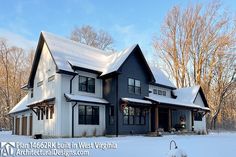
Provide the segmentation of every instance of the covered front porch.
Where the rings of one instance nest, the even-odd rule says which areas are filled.
[[[153,104],[151,108],[151,132],[161,131],[166,132],[197,132],[198,130],[199,124],[202,125],[206,125],[205,120],[205,114],[210,110],[204,107],[201,107],[192,103],[189,103],[181,102],[175,99],[158,96],[155,97],[146,97],[146,99],[151,100]],[[206,131],[206,126],[201,126],[202,130],[200,131]]]
[[[185,109],[177,108],[178,109],[171,107],[167,107],[163,105],[155,105],[155,106],[151,108],[151,131],[153,132],[158,130],[163,129],[164,132],[181,131],[188,132],[193,131],[193,111]]]

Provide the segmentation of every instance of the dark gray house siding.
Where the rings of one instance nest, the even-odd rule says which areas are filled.
[[[114,77],[110,77],[105,79],[103,79],[103,95],[104,99],[105,99],[110,102],[110,104],[106,106],[106,134],[116,134],[116,119],[114,118],[114,123],[112,124],[109,123],[109,107],[112,106],[114,107],[114,116],[115,118],[116,116],[116,107],[117,101],[118,101],[116,96],[117,94],[116,83],[117,83],[115,75]]]
[[[103,95],[105,99],[109,101],[113,106],[114,104],[115,114],[115,118],[116,116],[116,109],[118,109],[118,128],[119,134],[130,134],[131,132],[135,134],[140,134],[147,133],[150,129],[149,123],[150,119],[150,114],[148,109],[146,113],[145,125],[125,125],[123,122],[123,112],[121,112],[120,108],[121,98],[133,98],[142,99],[146,96],[148,96],[149,90],[149,85],[151,78],[150,79],[150,74],[147,69],[145,62],[142,57],[143,57],[141,53],[139,52],[141,51],[138,47],[134,49],[134,50],[122,65],[119,69],[117,74],[103,80]],[[140,80],[141,84],[141,93],[140,95],[136,94],[133,94],[129,93],[128,88],[128,78],[132,78],[135,79]],[[106,123],[107,134],[115,134],[116,132],[116,120],[114,125],[109,125],[109,119],[108,108],[107,106]]]

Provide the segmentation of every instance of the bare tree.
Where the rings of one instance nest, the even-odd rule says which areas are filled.
[[[75,27],[74,30],[72,30],[70,38],[75,41],[77,41],[84,44],[100,49],[105,50],[109,50],[107,51],[113,50],[112,46],[113,42],[113,38],[106,32],[102,30],[97,31],[91,26],[87,25],[85,26],[79,27]]]
[[[0,40],[0,85],[1,83],[0,92],[0,126],[4,127],[9,128],[10,124],[10,120],[8,114],[8,113],[21,99],[26,93],[21,90],[21,86],[26,83],[27,79],[28,79],[29,73],[30,64],[32,64],[25,58],[30,58],[31,52],[27,57],[25,51],[21,48],[16,47],[12,46],[8,46],[6,40]]]
[[[235,69],[235,56],[234,54],[236,42],[236,28],[232,19],[226,11],[222,12],[221,4],[217,1],[215,1],[205,6],[199,4],[191,5],[184,9],[178,6],[174,6],[169,12],[166,17],[161,30],[161,34],[159,37],[155,37],[153,41],[153,45],[156,51],[167,68],[167,72],[171,75],[176,82],[177,87],[184,87],[197,84],[201,85],[206,95],[208,101],[212,110],[212,128],[221,110],[229,97],[229,93],[236,88],[231,88],[234,81]]]

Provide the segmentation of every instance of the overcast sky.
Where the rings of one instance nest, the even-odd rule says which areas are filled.
[[[195,1],[191,0],[142,0],[116,0],[118,1],[110,0],[63,0],[65,1],[55,0],[7,0],[0,3],[0,37],[6,37],[10,44],[15,44],[24,48],[36,47],[37,41],[42,30],[54,33],[62,36],[69,37],[71,31],[75,26],[90,25],[94,26],[97,29],[102,29],[111,34],[115,41],[115,49],[119,51],[136,43],[138,43],[143,51],[150,57],[153,52],[151,44],[153,36],[159,33],[161,24],[163,21],[167,12],[175,5],[186,6],[191,3],[197,3],[195,2],[205,3],[210,1],[202,0]],[[232,12],[236,13],[236,0],[223,0],[223,6]]]

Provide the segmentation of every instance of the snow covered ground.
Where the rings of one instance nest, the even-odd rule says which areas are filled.
[[[216,133],[211,133],[208,135],[166,135],[162,137],[156,137],[134,136],[124,136],[116,138],[117,137],[106,137],[84,138],[68,138],[46,139],[36,140],[26,136],[19,136],[13,135],[9,132],[0,132],[0,142],[20,142],[24,143],[37,142],[48,142],[71,143],[90,143],[94,144],[94,142],[111,143],[118,145],[116,149],[104,149],[86,148],[89,152],[89,156],[94,157],[100,156],[101,157],[119,157],[123,156],[142,157],[146,156],[149,157],[166,157],[169,150],[169,144],[171,140],[175,140],[179,148],[183,150],[187,153],[188,157],[226,157],[235,156],[235,151],[236,133],[232,132]]]

